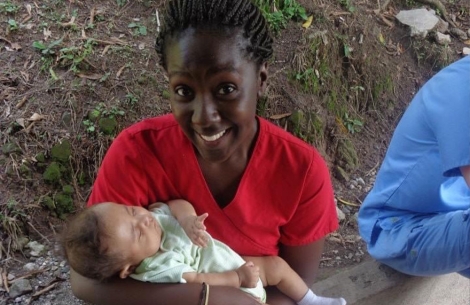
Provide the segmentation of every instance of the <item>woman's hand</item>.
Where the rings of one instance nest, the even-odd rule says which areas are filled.
[[[250,261],[248,261],[236,270],[237,273],[239,278],[240,283],[240,287],[251,288],[255,288],[259,279],[260,275],[259,267],[254,265],[254,263]]]
[[[193,215],[186,217],[180,221],[180,223],[187,235],[195,245],[202,247],[206,247],[207,245],[208,237],[206,232],[206,228],[204,224],[204,220],[208,217],[208,212],[198,216]]]

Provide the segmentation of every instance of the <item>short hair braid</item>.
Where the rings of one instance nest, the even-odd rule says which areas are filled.
[[[156,50],[160,57],[160,63],[166,70],[166,58],[165,49],[168,38],[173,37],[191,27],[196,29],[201,28],[228,28],[241,29],[244,37],[247,39],[248,45],[246,49],[247,55],[259,65],[267,61],[273,54],[272,45],[273,41],[270,35],[266,21],[259,8],[250,0],[173,0],[169,2],[165,15],[163,18],[163,25],[157,37],[156,44]]]

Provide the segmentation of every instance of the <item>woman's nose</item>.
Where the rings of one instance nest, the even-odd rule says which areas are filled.
[[[220,118],[217,107],[217,103],[211,97],[207,96],[202,96],[196,100],[194,104],[194,108],[193,112],[192,121],[195,125],[206,126],[213,124],[211,123],[217,122]]]

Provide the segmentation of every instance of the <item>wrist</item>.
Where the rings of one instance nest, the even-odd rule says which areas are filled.
[[[190,228],[194,221],[194,218],[198,216],[194,215],[184,215],[186,216],[181,217],[178,219],[177,219],[180,224],[185,230]]]
[[[239,269],[235,269],[234,272],[236,276],[235,279],[234,283],[236,283],[235,287],[239,288],[242,287],[242,282],[240,273]]]

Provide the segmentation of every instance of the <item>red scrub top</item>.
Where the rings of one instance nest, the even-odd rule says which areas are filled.
[[[108,150],[98,173],[88,205],[109,201],[130,205],[146,206],[157,201],[165,202],[172,199],[185,199],[192,203],[198,214],[210,213],[205,222],[208,232],[215,238],[227,244],[240,255],[260,256],[265,255],[277,255],[279,243],[290,246],[304,245],[316,241],[338,228],[338,223],[334,201],[333,192],[328,169],[323,159],[313,147],[264,119],[258,118],[260,131],[251,158],[241,180],[235,197],[226,207],[220,208],[212,196],[199,167],[193,146],[183,133],[173,116],[169,115],[147,119],[128,128],[119,135]]]

